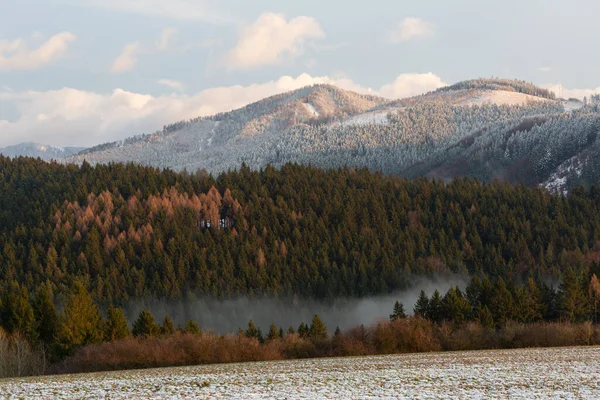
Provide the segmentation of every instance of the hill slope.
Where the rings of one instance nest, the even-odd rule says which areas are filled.
[[[47,161],[48,160],[64,158],[77,154],[85,148],[73,147],[59,148],[37,143],[27,142],[3,148],[0,148],[0,154],[12,158],[21,156],[26,157],[40,158]]]
[[[326,85],[318,85],[275,96],[234,111],[166,126],[161,132],[92,148],[66,161],[81,163],[84,159],[91,163],[122,162],[132,161],[143,165],[193,171],[202,168],[213,174],[236,168],[243,163],[254,169],[262,168],[269,164],[279,167],[289,162],[308,163],[325,168],[335,168],[346,165],[408,176],[429,175],[447,180],[459,175],[489,180],[498,178],[530,185],[544,184],[553,190],[566,190],[576,184],[600,182],[591,154],[598,151],[597,128],[600,115],[597,105],[584,107],[582,103],[555,99],[553,93],[522,81],[498,79],[479,79],[459,83],[427,94],[407,99],[388,101],[382,98],[357,94]],[[565,164],[572,160],[579,167],[571,168]]]

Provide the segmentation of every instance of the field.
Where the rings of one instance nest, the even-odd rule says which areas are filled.
[[[521,399],[544,398],[593,398],[600,395],[600,365],[598,348],[564,348],[417,354],[389,356],[251,363],[75,375],[54,376],[0,381],[0,398],[130,398],[231,398],[248,399],[361,398],[504,398]]]

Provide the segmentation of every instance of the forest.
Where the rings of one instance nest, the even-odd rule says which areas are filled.
[[[414,286],[418,278],[454,273],[471,277],[464,292],[455,287],[445,294],[422,295],[417,309],[396,313],[401,317],[412,312],[435,327],[449,324],[456,330],[470,322],[499,333],[510,323],[597,323],[597,277],[600,273],[600,186],[579,187],[564,195],[551,194],[546,189],[458,178],[448,183],[424,178],[411,180],[355,168],[322,169],[294,164],[254,171],[245,166],[214,177],[203,172],[181,173],[130,164],[88,165],[64,165],[33,159],[0,157],[0,325],[9,337],[21,338],[34,349],[41,345],[52,364],[73,356],[82,346],[122,340],[132,333],[139,337],[160,335],[177,330],[165,321],[151,323],[154,317],[148,313],[126,322],[121,309],[129,302],[141,298],[180,300],[205,296],[219,298],[296,296],[326,301],[341,297],[363,297],[394,292]],[[182,335],[211,330],[198,320],[181,327]],[[311,335],[306,325],[292,334]],[[247,335],[261,342],[259,334]]]

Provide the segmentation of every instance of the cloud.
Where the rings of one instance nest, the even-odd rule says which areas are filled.
[[[171,43],[173,37],[177,31],[177,29],[173,28],[166,28],[162,30],[160,38],[155,42],[155,46],[158,51],[165,51],[169,49],[170,41]]]
[[[53,36],[45,42],[35,49],[31,50],[28,45],[28,40],[20,38],[11,41],[5,40],[0,40],[0,71],[23,70],[34,70],[49,64],[61,57],[65,54],[68,49],[70,43],[76,39],[75,35],[69,32],[63,32]],[[39,39],[40,34],[34,34],[33,40]]]
[[[404,43],[417,38],[427,38],[435,36],[435,25],[418,18],[412,17],[404,19],[397,27],[390,32],[388,38],[391,43],[395,44]]]
[[[241,29],[237,44],[225,57],[224,64],[231,69],[248,69],[261,66],[280,64],[286,59],[292,59],[304,53],[306,45],[325,36],[324,32],[316,19],[304,16],[297,17],[288,21],[282,14],[264,13],[251,25]]]
[[[600,87],[593,89],[589,89],[565,88],[562,84],[558,83],[552,83],[540,85],[541,87],[549,90],[555,93],[558,97],[567,99],[572,98],[583,100],[584,96],[589,98],[592,94],[600,94]]]
[[[234,22],[231,17],[216,10],[216,5],[219,4],[216,0],[111,0],[61,0],[65,3],[91,7],[126,13],[135,14],[164,19],[171,19],[187,21],[199,21],[217,24],[226,24]]]
[[[120,139],[137,134],[154,132],[166,124],[199,116],[205,116],[238,108],[270,96],[315,84],[331,84],[347,90],[373,94],[381,93],[390,97],[406,96],[416,94],[418,90],[427,91],[440,84],[441,80],[432,74],[415,74],[401,75],[394,83],[384,86],[378,91],[363,86],[346,77],[312,76],[308,74],[302,74],[296,77],[284,76],[276,80],[244,86],[239,85],[210,88],[191,95],[181,93],[158,96],[135,93],[119,89],[107,94],[95,93],[68,88],[44,92],[34,91],[20,92],[0,91],[0,103],[7,104],[17,112],[10,120],[0,120],[0,147],[21,142],[32,141],[58,146],[88,146]]]
[[[183,91],[183,85],[181,82],[169,79],[160,79],[158,82],[159,84],[176,90]]]
[[[140,44],[139,42],[135,42],[129,44],[124,47],[121,53],[113,63],[110,70],[113,73],[120,73],[128,71],[134,68],[137,62],[137,57],[139,52]]]
[[[400,74],[393,83],[384,85],[378,92],[381,96],[395,99],[414,96],[434,90],[447,85],[440,77],[430,72],[431,73],[419,74]]]
[[[551,72],[552,70],[552,68],[550,67],[541,67],[537,69],[541,72],[548,73],[546,72]]]

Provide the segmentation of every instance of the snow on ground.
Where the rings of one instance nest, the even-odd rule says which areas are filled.
[[[59,376],[5,380],[0,380],[0,398],[81,398],[114,399],[150,398],[163,399],[175,398],[248,399],[319,399],[466,398],[487,399],[596,398],[600,392],[600,364],[597,357],[600,348],[564,348],[559,349],[527,349],[496,351],[456,352],[334,359],[322,359],[221,365]]]
[[[553,193],[562,193],[566,195],[568,193],[567,186],[567,179],[570,177],[581,176],[583,168],[587,161],[589,154],[578,155],[567,160],[557,167],[555,172],[544,182],[539,185],[544,188]]]
[[[583,102],[579,101],[565,100],[567,101],[563,101],[563,105],[565,109],[565,111],[570,112],[583,108],[584,106]]]
[[[319,117],[320,115],[320,114],[312,104],[308,103],[304,103],[305,106],[309,112],[310,113],[315,117]]]
[[[497,90],[485,90],[473,98],[468,100],[464,105],[480,105],[488,103],[488,104],[505,105],[520,105],[532,101],[540,101],[547,100],[542,98],[517,92]]]
[[[369,112],[360,114],[351,117],[341,122],[341,126],[345,126],[360,125],[358,126],[373,124],[384,124],[388,122],[387,117],[389,110],[384,111]]]

